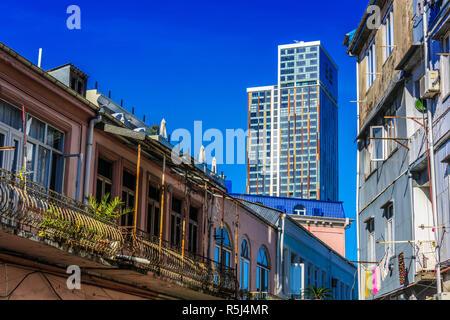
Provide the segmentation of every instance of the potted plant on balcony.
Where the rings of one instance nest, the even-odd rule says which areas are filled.
[[[118,221],[121,216],[135,211],[133,208],[122,208],[125,204],[120,197],[116,197],[110,200],[110,194],[108,193],[103,196],[103,197],[99,203],[96,198],[91,195],[88,198],[89,205],[92,210],[94,215],[114,225],[118,225]],[[97,244],[97,248],[99,248],[107,245],[107,240],[105,239],[103,234],[97,234],[96,239]],[[117,246],[117,243],[114,243],[110,246]]]
[[[122,208],[124,204],[119,196],[111,200],[110,199],[110,193],[105,194],[100,202],[94,197],[91,194],[88,198],[88,202],[95,216],[114,224],[118,224],[118,219],[123,215],[133,212],[135,210],[132,208]]]

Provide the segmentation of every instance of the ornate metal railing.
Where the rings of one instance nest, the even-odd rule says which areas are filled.
[[[159,239],[139,230],[135,234],[132,228],[121,228],[117,225],[95,214],[91,208],[78,201],[55,192],[31,181],[25,181],[18,176],[0,168],[0,224],[11,227],[30,236],[52,241],[97,254],[111,260],[119,261],[124,257],[129,257],[134,265],[179,282],[190,287],[224,297],[231,297],[235,294],[236,286],[235,270],[221,265],[204,257],[196,256],[186,251],[184,255],[181,254],[181,249],[165,241],[159,243]]]
[[[133,257],[142,258],[135,261],[139,266],[176,281],[182,282],[194,288],[202,289],[207,292],[217,293],[229,297],[234,296],[236,292],[236,282],[235,269],[221,265],[207,258],[187,252],[182,256],[180,248],[176,247],[165,241],[159,242],[159,238],[148,234],[138,229],[134,236],[131,230],[125,228],[121,230],[126,240],[123,253],[126,255],[131,253]]]
[[[115,256],[123,246],[123,236],[115,225],[92,214],[88,207],[70,198],[30,181],[25,182],[19,177],[7,171],[0,169],[0,223],[37,235],[41,238],[66,244],[76,248],[82,249],[111,258]]]
[[[278,297],[269,293],[270,292],[250,292],[246,295],[246,299],[249,300],[280,300],[282,299]]]

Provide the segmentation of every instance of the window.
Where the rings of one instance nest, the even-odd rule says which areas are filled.
[[[385,135],[384,127],[382,126],[374,126],[370,127],[370,134],[371,140],[369,146],[370,160],[373,161],[384,161],[385,159],[385,145],[384,141]]]
[[[306,210],[305,206],[304,206],[300,204],[299,204],[294,207],[294,214],[302,216],[306,215]]]
[[[322,271],[322,273],[321,286],[325,288],[327,287],[327,284],[326,271]]]
[[[161,199],[159,186],[153,185],[151,181],[149,187],[147,207],[147,233],[154,236],[159,237],[160,232],[159,227],[160,229],[160,199]]]
[[[215,260],[216,264],[222,266],[229,267],[231,263],[231,258],[232,250],[229,234],[226,228],[222,227],[217,230],[215,238]]]
[[[367,254],[367,261],[370,262],[375,262],[376,257],[375,256],[375,223],[374,218],[371,218],[366,221],[366,229],[368,233]]]
[[[96,198],[98,202],[102,201],[104,195],[109,194],[111,199],[113,170],[112,171],[113,165],[111,162],[98,157],[97,172]]]
[[[248,290],[249,288],[249,275],[250,263],[249,246],[248,242],[245,238],[242,242],[241,247],[241,253],[240,274],[240,288],[243,290]]]
[[[386,252],[390,251],[389,252],[389,256],[392,256],[394,253],[394,244],[391,242],[395,241],[394,236],[394,226],[393,222],[394,214],[394,209],[393,204],[394,203],[390,202],[384,207],[384,216],[386,225],[385,230],[385,241],[388,242],[385,246],[386,248]]]
[[[376,49],[374,41],[373,41],[369,48],[367,52],[367,60],[366,58],[367,64],[367,90],[371,87],[376,77]]]
[[[258,253],[257,266],[257,291],[260,292],[268,292],[269,290],[269,266],[267,254],[265,249],[261,248]]]
[[[198,209],[191,206],[190,208],[189,221],[189,232],[188,247],[188,251],[193,253],[197,253],[198,239]]]
[[[386,155],[387,157],[394,152],[397,148],[397,142],[393,139],[397,138],[397,132],[396,119],[388,119],[388,120],[385,126],[386,136],[386,138],[389,140],[385,140],[386,148]]]
[[[319,286],[319,270],[320,269],[316,268],[314,270],[314,287],[318,288]]]
[[[132,174],[125,170],[123,170],[122,196],[122,200],[125,208],[134,208],[135,204],[135,196],[136,176]],[[134,211],[121,216],[121,226],[133,226],[134,222]]]
[[[441,55],[440,62],[440,66],[441,64],[440,70],[442,82],[442,99],[446,99],[450,93],[450,56],[446,55]],[[442,43],[442,53],[449,53],[450,51],[450,34],[448,34]]]
[[[178,247],[181,245],[181,230],[182,224],[181,226],[182,220],[181,214],[182,212],[182,200],[181,200],[174,197],[172,199],[171,221],[171,244]]]
[[[51,189],[57,192],[62,192],[63,186],[64,159],[63,154],[64,138],[64,134],[58,130],[26,113],[26,123],[27,145],[25,152],[27,157],[26,168],[28,172],[28,177],[33,181]],[[23,130],[22,111],[6,102],[0,100],[0,124],[1,142],[3,146],[13,146],[16,148],[12,151],[2,152],[1,167],[16,174],[20,171],[23,164]]]
[[[393,13],[393,9],[391,8],[385,18],[385,20],[383,24],[383,43],[384,61],[388,60],[387,59],[390,55],[393,49],[394,43],[394,28]]]

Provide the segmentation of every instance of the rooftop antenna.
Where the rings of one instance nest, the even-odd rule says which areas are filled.
[[[123,107],[123,99],[121,99],[121,107]]]
[[[109,91],[108,98],[111,98],[111,91]]]
[[[95,89],[98,90],[98,83],[96,80],[95,85]]]
[[[41,68],[42,56],[42,48],[39,48],[38,61],[38,67]]]

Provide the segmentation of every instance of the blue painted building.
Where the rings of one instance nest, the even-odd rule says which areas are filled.
[[[352,300],[357,299],[357,268],[324,242],[310,232],[297,221],[282,211],[274,209],[259,203],[242,200],[242,203],[263,219],[278,227],[279,231],[278,239],[277,272],[277,284],[276,293],[279,297],[287,299],[299,299],[306,298],[304,289],[309,286],[329,288],[333,299],[340,300]]]
[[[275,197],[260,195],[250,195],[232,194],[234,197],[261,204],[268,207],[275,209],[287,214],[291,218],[296,221],[335,250],[345,258],[345,231],[351,224],[353,220],[346,218],[342,202],[334,201],[326,201],[314,200],[291,198]]]
[[[357,176],[357,220],[360,299],[422,300],[436,297],[438,292],[448,290],[448,275],[442,273],[443,283],[439,279],[438,265],[445,269],[448,264],[449,241],[447,233],[441,231],[440,227],[449,226],[449,155],[449,120],[448,116],[450,96],[449,40],[449,0],[431,1],[415,0],[411,1],[371,0],[368,5],[376,5],[380,10],[380,23],[374,26],[370,23],[371,10],[364,12],[356,30],[346,35],[344,42],[348,54],[356,59],[357,69],[357,123],[358,127]],[[444,283],[447,275],[447,290]]]

